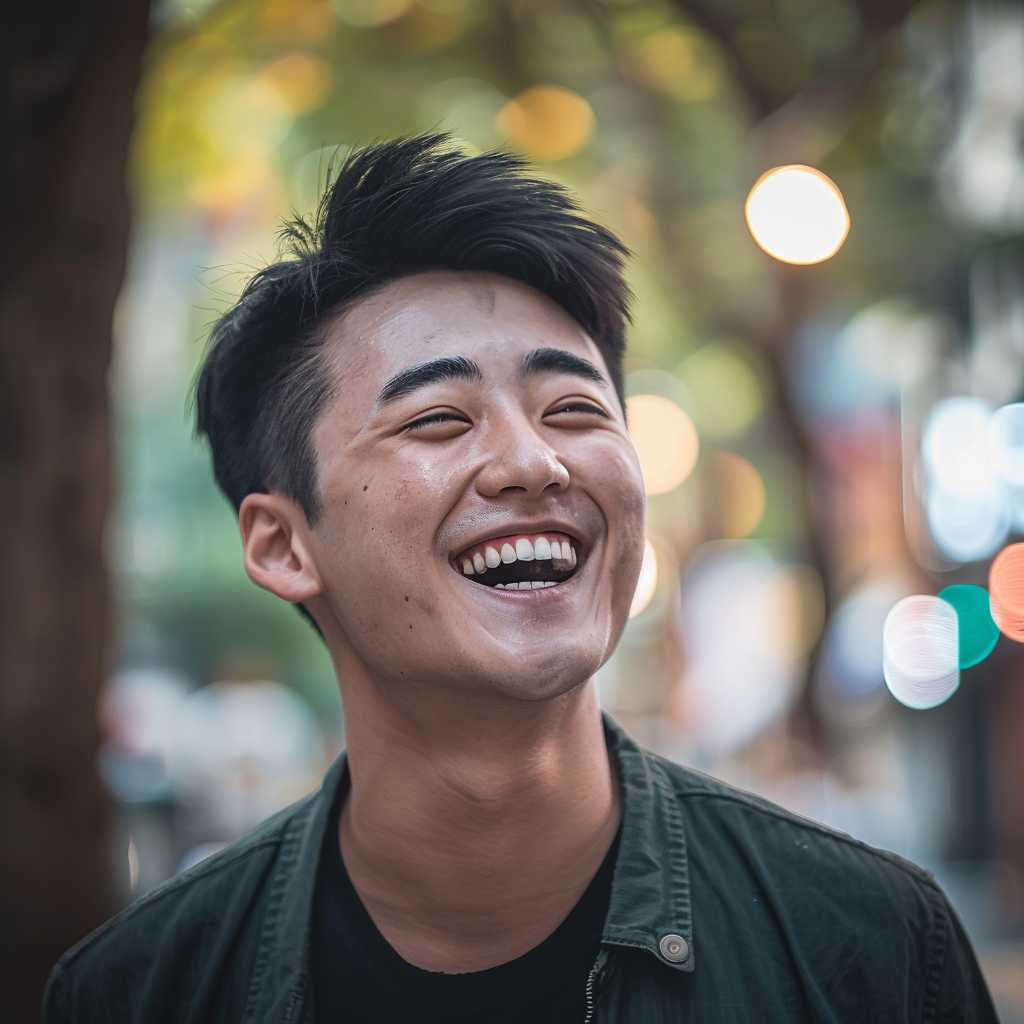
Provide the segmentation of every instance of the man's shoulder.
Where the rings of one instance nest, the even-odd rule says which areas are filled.
[[[248,835],[145,894],[64,954],[52,973],[47,996],[47,1021],[136,1019],[142,990],[156,991],[166,987],[154,973],[194,991],[227,947],[236,947],[239,934],[254,917],[254,910],[265,896],[266,884],[286,837],[306,815],[310,798],[305,798],[264,822]]]
[[[874,900],[891,910],[909,910],[911,905],[926,913],[945,898],[931,873],[897,854],[871,846],[847,834],[796,813],[755,794],[656,755],[651,755],[662,769],[683,812],[688,844],[706,853],[714,851],[729,863],[728,851],[739,855],[737,860],[749,864],[751,854],[776,880],[792,879],[805,892],[819,890],[834,900],[847,895],[861,902]]]

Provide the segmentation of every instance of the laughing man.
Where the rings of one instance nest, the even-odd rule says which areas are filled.
[[[509,155],[460,156],[436,137],[371,146],[344,165],[313,226],[294,224],[289,257],[261,271],[218,325],[198,385],[198,429],[210,442],[217,481],[237,510],[250,579],[310,616],[330,649],[343,698],[346,750],[316,791],[235,844],[144,897],[61,959],[50,983],[48,1022],[260,1022],[698,1023],[995,1022],[988,994],[962,927],[930,875],[905,861],[643,751],[599,710],[593,678],[622,635],[641,562],[645,508],[643,483],[623,414],[624,249],[613,235],[585,218],[561,188],[529,178]]]

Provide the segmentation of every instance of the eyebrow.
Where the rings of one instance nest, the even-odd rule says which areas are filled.
[[[543,373],[567,373],[586,379],[606,388],[609,384],[604,374],[590,361],[563,350],[549,347],[533,350],[524,357],[522,365],[522,374],[526,376]]]
[[[441,357],[405,368],[389,380],[382,389],[377,400],[379,404],[387,404],[405,397],[419,389],[438,382],[460,379],[480,381],[484,378],[482,372],[476,363],[462,356],[456,357]]]

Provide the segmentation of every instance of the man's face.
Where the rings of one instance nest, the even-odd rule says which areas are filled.
[[[311,606],[321,620],[326,612],[341,627],[324,632],[340,639],[339,663],[355,656],[381,681],[400,686],[402,681],[534,700],[562,694],[588,679],[609,657],[624,628],[642,557],[645,501],[638,461],[600,351],[580,326],[556,304],[527,286],[493,274],[426,273],[401,280],[351,307],[329,330],[326,357],[337,382],[335,396],[313,430],[323,511],[308,540],[324,592]]]

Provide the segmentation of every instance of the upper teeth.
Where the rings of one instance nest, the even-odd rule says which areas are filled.
[[[561,540],[557,537],[538,536],[532,540],[528,537],[519,537],[508,541],[486,544],[471,555],[463,555],[460,559],[463,575],[483,574],[489,569],[517,561],[551,560],[568,561],[571,567],[576,565],[577,558],[575,549],[567,539]]]

